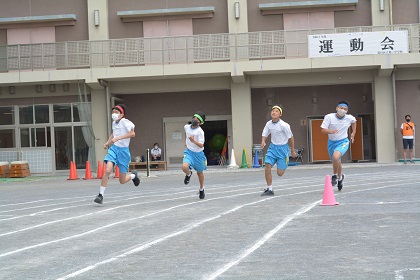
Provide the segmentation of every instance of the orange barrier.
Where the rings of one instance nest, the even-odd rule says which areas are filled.
[[[115,171],[114,178],[119,178],[120,174],[120,173],[118,165],[115,165]]]
[[[71,161],[70,164],[70,173],[68,181],[69,180],[75,180],[79,179],[77,174],[75,162]]]
[[[86,166],[85,177],[83,178],[84,180],[93,179],[92,176],[91,172],[90,163],[89,161],[86,161]]]

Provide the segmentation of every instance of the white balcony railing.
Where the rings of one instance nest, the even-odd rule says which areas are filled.
[[[99,41],[75,41],[39,44],[11,45],[0,46],[0,71],[60,69],[69,69],[99,67],[107,67],[153,65],[183,63],[191,63],[264,59],[283,59],[308,56],[307,36],[311,34],[322,34],[405,30],[408,30],[409,47],[410,53],[420,53],[420,24],[409,24],[407,25],[347,27],[329,29],[300,30],[286,31],[282,30],[276,31],[267,31],[232,34],[217,34],[167,37],[118,39]]]

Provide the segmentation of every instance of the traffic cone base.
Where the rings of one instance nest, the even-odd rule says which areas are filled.
[[[230,168],[239,168],[237,164],[236,163],[235,155],[234,153],[234,149],[232,149],[231,152],[230,160],[230,164],[227,166]]]
[[[70,174],[68,180],[75,180],[79,179],[77,174],[75,162],[71,161],[70,164]]]
[[[324,188],[324,193],[322,203],[319,205],[324,206],[332,206],[339,205],[338,201],[337,203],[336,201],[333,188],[331,183],[331,179],[329,175],[326,175],[325,183]]]
[[[247,161],[246,154],[246,150],[244,147],[242,157],[242,163],[240,167],[241,168],[247,168],[249,167]]]
[[[97,170],[97,175],[96,179],[102,179],[103,175],[103,169],[102,165],[100,161],[98,161]]]
[[[258,151],[257,149],[255,152],[254,159],[253,169],[254,168],[259,168],[262,166],[259,164]]]
[[[84,180],[93,179],[92,176],[90,166],[90,162],[88,161],[86,161],[86,166],[85,177],[83,178]]]

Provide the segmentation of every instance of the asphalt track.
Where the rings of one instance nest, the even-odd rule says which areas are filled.
[[[81,180],[69,181],[63,176],[0,180],[0,279],[420,279],[420,164],[407,165],[397,164],[383,165],[371,164],[344,164],[346,177],[343,192],[334,191],[338,206],[319,206],[323,197],[325,177],[331,170],[330,165],[309,165],[290,167],[282,178],[273,173],[275,197],[261,197],[260,193],[265,184],[263,169],[228,170],[224,169],[210,169],[205,174],[206,199],[198,200],[198,181],[195,173],[188,187],[183,184],[183,175],[180,171],[154,172],[152,177],[145,178],[143,172],[142,183],[136,188],[131,182],[121,186],[116,179],[111,179],[101,206],[92,202],[99,190],[99,180]]]

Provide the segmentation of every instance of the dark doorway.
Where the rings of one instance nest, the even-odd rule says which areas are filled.
[[[223,152],[228,150],[226,139],[227,135],[227,120],[221,120],[219,121],[206,121],[202,126],[203,131],[204,129],[205,135],[205,139],[204,152],[207,159],[207,165],[210,166],[219,165],[220,159]],[[228,157],[228,152],[225,152],[225,158],[227,161]]]

